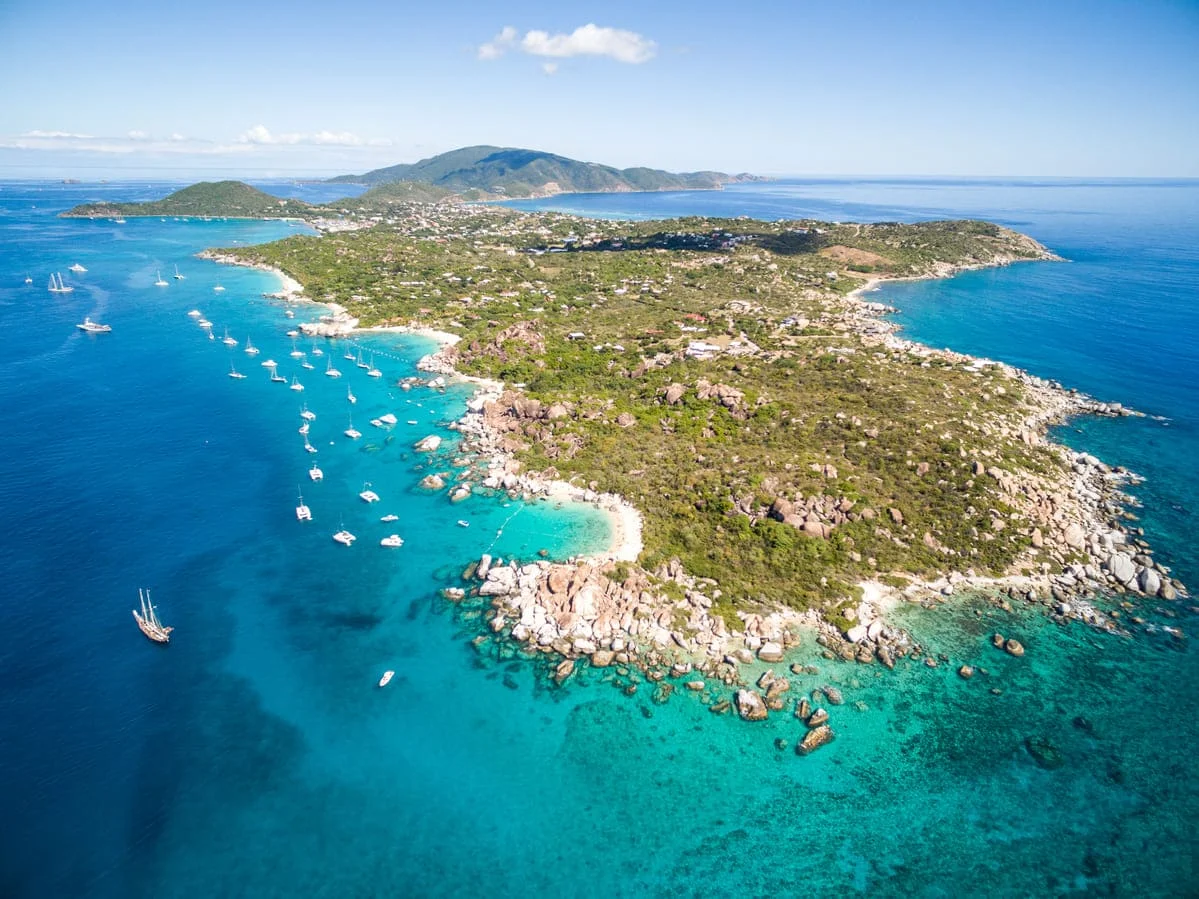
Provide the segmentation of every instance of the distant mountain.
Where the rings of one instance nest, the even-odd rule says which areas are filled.
[[[470,198],[529,197],[575,192],[614,192],[720,188],[725,183],[758,179],[749,175],[730,175],[718,172],[674,173],[646,168],[619,169],[601,164],[582,162],[542,151],[488,146],[474,146],[451,151],[410,164],[401,164],[354,175],[338,176],[333,182],[377,185],[398,182],[424,182]]]
[[[63,213],[63,217],[170,216],[207,216],[261,218],[299,217],[314,208],[300,200],[280,198],[266,193],[239,181],[201,182],[179,190],[158,201],[139,203],[116,203],[106,202],[83,204]]]

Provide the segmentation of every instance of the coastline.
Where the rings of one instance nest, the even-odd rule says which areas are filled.
[[[898,586],[883,574],[859,584],[860,594],[831,619],[816,611],[722,606],[717,581],[687,574],[676,559],[649,572],[634,564],[641,554],[642,515],[629,501],[561,480],[552,468],[543,473],[524,473],[507,438],[509,415],[522,416],[532,401],[500,382],[463,376],[455,367],[457,335],[415,323],[346,331],[413,333],[435,340],[440,348],[418,361],[417,369],[476,384],[465,414],[450,427],[462,433],[461,450],[482,462],[474,474],[484,487],[530,501],[540,498],[590,502],[608,513],[612,535],[608,551],[575,557],[567,563],[509,561],[498,567],[484,554],[466,576],[470,589],[448,588],[442,594],[473,620],[481,617],[496,641],[515,643],[523,652],[559,659],[552,678],[560,684],[570,677],[578,660],[586,659],[592,667],[633,666],[651,680],[695,672],[728,687],[744,686],[743,665],[782,662],[804,633],[814,633],[826,656],[893,669],[900,658],[936,668],[936,656],[886,619],[899,601],[931,607],[964,590],[987,592],[994,604],[1010,610],[1011,601],[1044,606],[1055,621],[1077,620],[1112,634],[1130,634],[1118,608],[1100,609],[1089,600],[1096,593],[1138,593],[1170,600],[1186,590],[1147,556],[1148,546],[1120,522],[1127,498],[1119,487],[1136,477],[1048,439],[1048,427],[1081,414],[1136,415],[1118,404],[1105,404],[1005,364],[933,348],[896,336],[900,326],[880,318],[887,308],[862,296],[887,280],[923,280],[1025,260],[1000,256],[987,263],[961,265],[938,264],[925,276],[897,279],[873,278],[845,296],[844,320],[865,345],[966,366],[993,366],[1023,389],[1028,411],[1021,422],[1004,421],[999,437],[1049,449],[1061,468],[1046,475],[1018,477],[975,460],[975,476],[994,479],[1004,499],[1036,522],[1030,539],[1035,552],[999,577],[979,577],[969,567],[949,565],[933,580],[906,575]],[[736,711],[751,721],[783,706],[767,687],[763,697],[751,690],[736,690]],[[733,703],[704,688],[700,694],[715,713],[730,711]],[[1135,626],[1144,623],[1134,612],[1126,619]],[[1059,259],[1045,250],[1044,260]]]

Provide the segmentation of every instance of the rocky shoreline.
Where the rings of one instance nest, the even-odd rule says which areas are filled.
[[[930,581],[909,577],[902,589],[875,581],[862,584],[862,598],[838,626],[815,611],[737,611],[734,620],[712,611],[722,592],[714,580],[691,577],[676,560],[650,573],[626,562],[636,561],[627,548],[566,563],[505,561],[483,556],[465,572],[466,586],[445,589],[444,596],[485,623],[492,640],[526,656],[546,659],[548,677],[560,686],[582,665],[618,669],[618,686],[631,695],[640,683],[653,684],[654,699],[665,702],[678,679],[716,714],[735,712],[748,721],[759,720],[790,705],[809,730],[795,747],[803,755],[834,738],[823,704],[835,704],[823,687],[790,701],[792,683],[771,671],[748,683],[744,671],[758,663],[781,664],[805,636],[821,646],[824,656],[892,669],[903,660],[936,668],[942,660],[886,620],[886,611],[900,601],[933,606],[962,591],[987,591],[996,605],[1010,609],[1013,602],[1040,604],[1059,622],[1078,621],[1109,634],[1128,635],[1137,625],[1153,628],[1130,599],[1173,601],[1188,594],[1155,559],[1140,530],[1128,527],[1124,486],[1137,480],[1136,475],[1049,441],[1046,429],[1078,415],[1138,415],[1118,404],[1103,403],[1007,365],[928,347],[895,336],[899,327],[878,317],[888,308],[861,298],[873,283],[849,296],[844,320],[867,344],[959,365],[995,366],[1025,392],[1032,410],[1007,437],[1050,449],[1062,463],[1060,473],[1018,477],[980,459],[973,462],[975,476],[993,479],[1006,500],[1036,523],[1028,536],[1043,558],[1035,568],[996,578],[978,577],[970,568]],[[517,442],[509,440],[512,419],[563,417],[568,411],[561,404],[545,406],[497,383],[484,381],[454,428],[463,436],[460,451],[481,460],[476,469],[480,488],[527,500],[559,494],[615,511],[636,512],[622,498],[554,480],[556,472],[525,474],[512,454]],[[418,363],[423,371],[458,377],[449,345]],[[1019,642],[996,635],[998,650],[1023,655]],[[933,276],[948,276],[960,269],[951,266]],[[964,664],[959,674],[972,677],[972,667]]]

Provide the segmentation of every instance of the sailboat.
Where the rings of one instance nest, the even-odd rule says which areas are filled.
[[[168,282],[161,278],[160,270],[157,274],[157,279],[154,283],[154,286],[159,287],[165,287],[169,286]]]
[[[290,389],[294,391],[303,391],[304,387],[298,380],[294,375],[292,381],[290,385]]]
[[[237,340],[231,337],[228,332],[228,330],[226,327],[224,337],[222,341],[226,346],[235,347],[237,344]]]
[[[346,436],[352,439],[358,439],[362,436],[360,431],[354,428],[351,415],[349,422],[349,427],[343,432]]]
[[[310,508],[303,502],[302,492],[300,492],[296,509],[296,516],[298,521],[312,521],[312,514]]]
[[[218,283],[213,287],[214,292],[222,292],[226,289]]]
[[[311,355],[316,356],[320,356],[324,355],[323,350],[314,343],[311,350]]]
[[[316,419],[316,414],[308,410],[306,403],[301,407],[300,417],[306,421],[312,421]]]
[[[305,436],[304,443],[304,447],[307,452],[311,454],[314,454],[318,452],[317,448],[310,443],[306,434]]]
[[[276,366],[272,365],[270,368],[270,381],[278,383],[287,383],[287,379],[285,377],[278,374]]]
[[[63,294],[73,292],[74,287],[64,285],[61,274],[55,273],[50,276],[50,281],[48,289],[50,293],[61,293]]]
[[[355,404],[357,400],[356,396],[353,394],[352,389],[348,387],[347,394],[347,399],[350,404]]]
[[[156,611],[151,601],[148,589],[144,591],[139,588],[140,612],[134,609],[132,613],[135,618],[141,631],[152,641],[165,644],[169,642],[169,634],[173,631],[174,627],[166,627],[162,625],[157,616]]]
[[[250,338],[247,337],[246,345],[244,349],[244,352],[249,355],[256,355],[260,353],[259,349],[253,346]]]
[[[245,379],[246,375],[237,371],[231,361],[231,367],[229,377],[235,379]]]
[[[354,362],[355,357],[352,349],[348,349],[344,355],[343,353],[343,358]]]
[[[334,378],[341,378],[341,372],[333,367],[332,358],[329,357],[325,374],[329,377]]]
[[[305,355],[303,351],[299,351],[294,340],[293,341],[293,348],[289,355],[293,358],[299,359]]]
[[[179,280],[184,280],[185,276],[180,273],[177,264],[174,267],[175,271],[174,272],[174,279]]]
[[[357,355],[356,365],[359,369],[368,370],[371,366],[364,362],[362,358],[362,353],[360,348]]]
[[[374,378],[379,378],[382,376],[382,372],[374,366],[373,353],[370,358],[370,362],[367,368],[367,376]]]

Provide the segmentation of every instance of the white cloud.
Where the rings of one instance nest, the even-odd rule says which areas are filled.
[[[554,75],[558,69],[558,63],[552,62],[547,62],[542,64],[542,71],[548,76]]]
[[[646,62],[656,54],[657,47],[656,43],[634,32],[589,24],[576,28],[573,33],[552,35],[544,31],[528,31],[520,43],[521,49],[530,55],[564,58],[589,55],[607,57],[623,63],[636,64]]]
[[[517,30],[511,26],[505,26],[491,41],[480,45],[477,52],[480,60],[489,60],[499,58],[515,43],[517,36]]]
[[[83,134],[52,130],[33,130],[20,135],[21,138],[61,140],[87,140],[94,139],[92,135]]]
[[[476,48],[479,60],[492,60],[500,58],[510,49],[517,49],[529,55],[556,58],[569,58],[579,56],[598,56],[629,64],[644,63],[655,56],[658,48],[655,42],[635,32],[608,27],[601,27],[592,23],[581,26],[570,33],[551,34],[542,30],[531,30],[518,39],[518,30],[511,26],[505,26],[494,38]],[[544,72],[551,75],[558,70],[556,64],[548,63],[541,66]]]
[[[365,145],[365,141],[353,133],[344,131],[338,132],[323,129],[310,134],[300,133],[273,133],[260,124],[249,129],[236,139],[240,143],[263,145],[316,145],[354,147]]]

